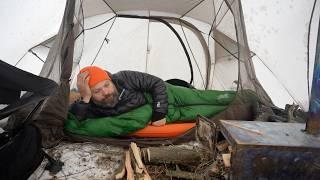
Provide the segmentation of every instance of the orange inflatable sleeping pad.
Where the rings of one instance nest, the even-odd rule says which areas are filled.
[[[196,123],[176,123],[174,124],[167,124],[163,126],[155,126],[149,125],[143,129],[139,130],[129,136],[139,137],[160,138],[178,137],[177,136],[181,135],[192,128],[196,126]]]

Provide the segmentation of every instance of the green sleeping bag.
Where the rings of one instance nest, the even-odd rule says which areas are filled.
[[[211,117],[224,110],[232,101],[236,95],[236,91],[226,91],[204,90],[189,89],[187,88],[166,84],[168,96],[168,113],[166,117],[167,123],[171,123],[181,121],[194,121],[198,113],[199,114],[207,117]],[[97,137],[114,137],[125,136],[145,127],[150,121],[152,114],[152,100],[151,95],[146,93],[145,96],[148,103],[131,111],[117,116],[87,119],[83,121],[79,122],[73,114],[69,113],[67,120],[65,123],[65,130],[71,133]]]

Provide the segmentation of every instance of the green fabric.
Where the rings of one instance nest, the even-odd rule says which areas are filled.
[[[132,111],[116,116],[91,119],[87,119],[84,121],[79,122],[73,114],[69,113],[68,118],[65,124],[65,130],[66,130],[72,133],[86,135],[90,136],[107,137],[115,137],[125,135],[145,127],[149,121],[151,117],[152,113],[152,109],[151,105],[147,104]]]
[[[166,117],[168,123],[183,121],[194,121],[198,113],[204,116],[211,117],[222,111],[231,103],[237,93],[233,91],[198,90],[185,88],[166,84],[168,96],[168,113]],[[72,133],[91,136],[104,137],[115,137],[127,135],[145,127],[148,123],[152,115],[152,100],[151,95],[146,93],[145,96],[147,100],[148,104],[126,113],[116,116],[90,119],[80,122],[69,112],[68,118],[65,124],[65,130]]]

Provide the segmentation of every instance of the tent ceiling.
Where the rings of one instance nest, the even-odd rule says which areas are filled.
[[[117,12],[117,11],[138,10],[143,10],[160,11],[173,13],[182,15],[188,12],[189,11],[198,4],[202,2],[204,0],[174,0],[176,1],[168,0],[160,0],[162,1],[156,0],[107,0],[106,2],[109,4],[111,8]]]
[[[185,15],[192,18],[203,21],[210,24],[212,21],[214,10],[214,5],[212,1],[213,0],[153,0],[83,0],[84,13],[84,17],[88,17],[100,14],[111,13],[122,13],[134,15],[141,15],[141,11],[145,15],[150,13],[152,15],[159,15],[159,12],[163,12],[179,18]]]

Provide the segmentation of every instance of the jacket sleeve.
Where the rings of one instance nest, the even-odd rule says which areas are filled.
[[[145,73],[134,71],[122,71],[118,73],[117,73],[125,82],[127,84],[132,88],[135,90],[140,91],[151,93],[153,101],[152,105],[153,109],[152,121],[156,121],[161,119],[165,117],[167,115],[168,109],[168,97],[167,95],[165,82],[161,79],[155,76]]]
[[[86,114],[89,108],[89,103],[86,103],[82,101],[77,101],[73,103],[69,108],[69,112],[73,114],[77,119],[77,120],[81,121],[87,119]]]

